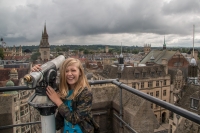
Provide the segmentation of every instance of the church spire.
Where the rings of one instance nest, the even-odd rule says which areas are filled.
[[[42,37],[40,41],[39,50],[39,51],[41,55],[41,59],[42,61],[46,61],[50,60],[50,46],[48,40],[48,36],[46,26],[46,22],[45,20],[44,28],[42,32]]]
[[[46,27],[46,23],[45,21],[44,30],[44,34],[47,34]]]
[[[164,35],[164,39],[163,50],[166,49],[165,37]]]
[[[193,59],[194,57],[194,38],[195,34],[194,36],[195,32],[195,25],[193,25]]]
[[[45,21],[44,30],[43,32],[42,30],[42,37],[40,43],[40,47],[49,47],[48,36],[46,28],[46,23]]]

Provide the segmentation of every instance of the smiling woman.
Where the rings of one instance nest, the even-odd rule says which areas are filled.
[[[95,133],[99,132],[99,128],[98,124],[94,121],[93,116],[91,111],[92,103],[93,96],[88,82],[86,76],[85,76],[83,67],[81,63],[78,59],[72,58],[67,58],[63,63],[60,68],[60,76],[59,93],[56,93],[49,85],[47,88],[47,92],[46,92],[49,98],[56,104],[58,108],[58,112],[56,116],[56,129],[58,130],[62,127],[64,126],[64,133],[66,132],[71,133],[77,132],[78,133]],[[37,65],[32,68],[32,71],[37,71],[41,69],[40,66],[41,65]]]

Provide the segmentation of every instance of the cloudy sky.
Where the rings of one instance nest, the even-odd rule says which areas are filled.
[[[31,45],[39,45],[45,22],[46,22],[47,30],[49,37],[49,41],[50,45],[75,44],[81,44],[85,45],[92,44],[120,45],[121,44],[129,46],[135,45],[142,46],[145,44],[150,44],[155,47],[162,46],[165,37],[167,46],[172,47],[187,47],[192,46],[193,36],[193,25],[195,25],[195,45],[200,47],[200,0],[121,0],[0,0],[0,37],[3,37],[8,46]]]

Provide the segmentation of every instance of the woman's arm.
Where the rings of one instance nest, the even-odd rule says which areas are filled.
[[[87,90],[89,89],[84,89],[77,97],[76,101],[72,101],[77,103],[73,103],[76,104],[76,108],[73,108],[73,110],[71,113],[68,107],[63,103],[58,107],[58,110],[59,112],[65,119],[73,124],[76,124],[83,120],[83,119],[87,117],[91,110],[92,104],[92,95],[91,91]]]
[[[64,125],[64,119],[60,113],[58,111],[56,114],[56,130],[57,130],[61,129]]]

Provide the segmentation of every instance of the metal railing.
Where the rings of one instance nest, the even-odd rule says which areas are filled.
[[[145,93],[135,89],[127,85],[120,82],[116,79],[109,79],[105,80],[90,80],[89,83],[91,85],[102,84],[111,83],[119,87],[121,90],[124,89],[134,94],[147,100],[160,106],[173,112],[190,120],[198,124],[200,124],[200,116],[196,114],[184,109],[169,103],[154,97]],[[115,113],[114,115],[120,122],[120,126],[122,126],[122,123],[131,131],[135,133],[137,132],[125,122],[122,118],[122,91],[120,91],[120,108],[119,115],[118,117]],[[0,92],[8,91],[25,90],[30,90],[30,88],[23,86],[18,86],[14,87],[0,87]],[[32,123],[23,124],[11,125],[5,126],[1,126],[0,129],[10,128],[13,127],[26,125],[35,124],[41,123],[39,122],[35,122],[37,123],[32,122]],[[95,115],[105,114],[107,112],[99,112],[101,113],[96,113]]]

